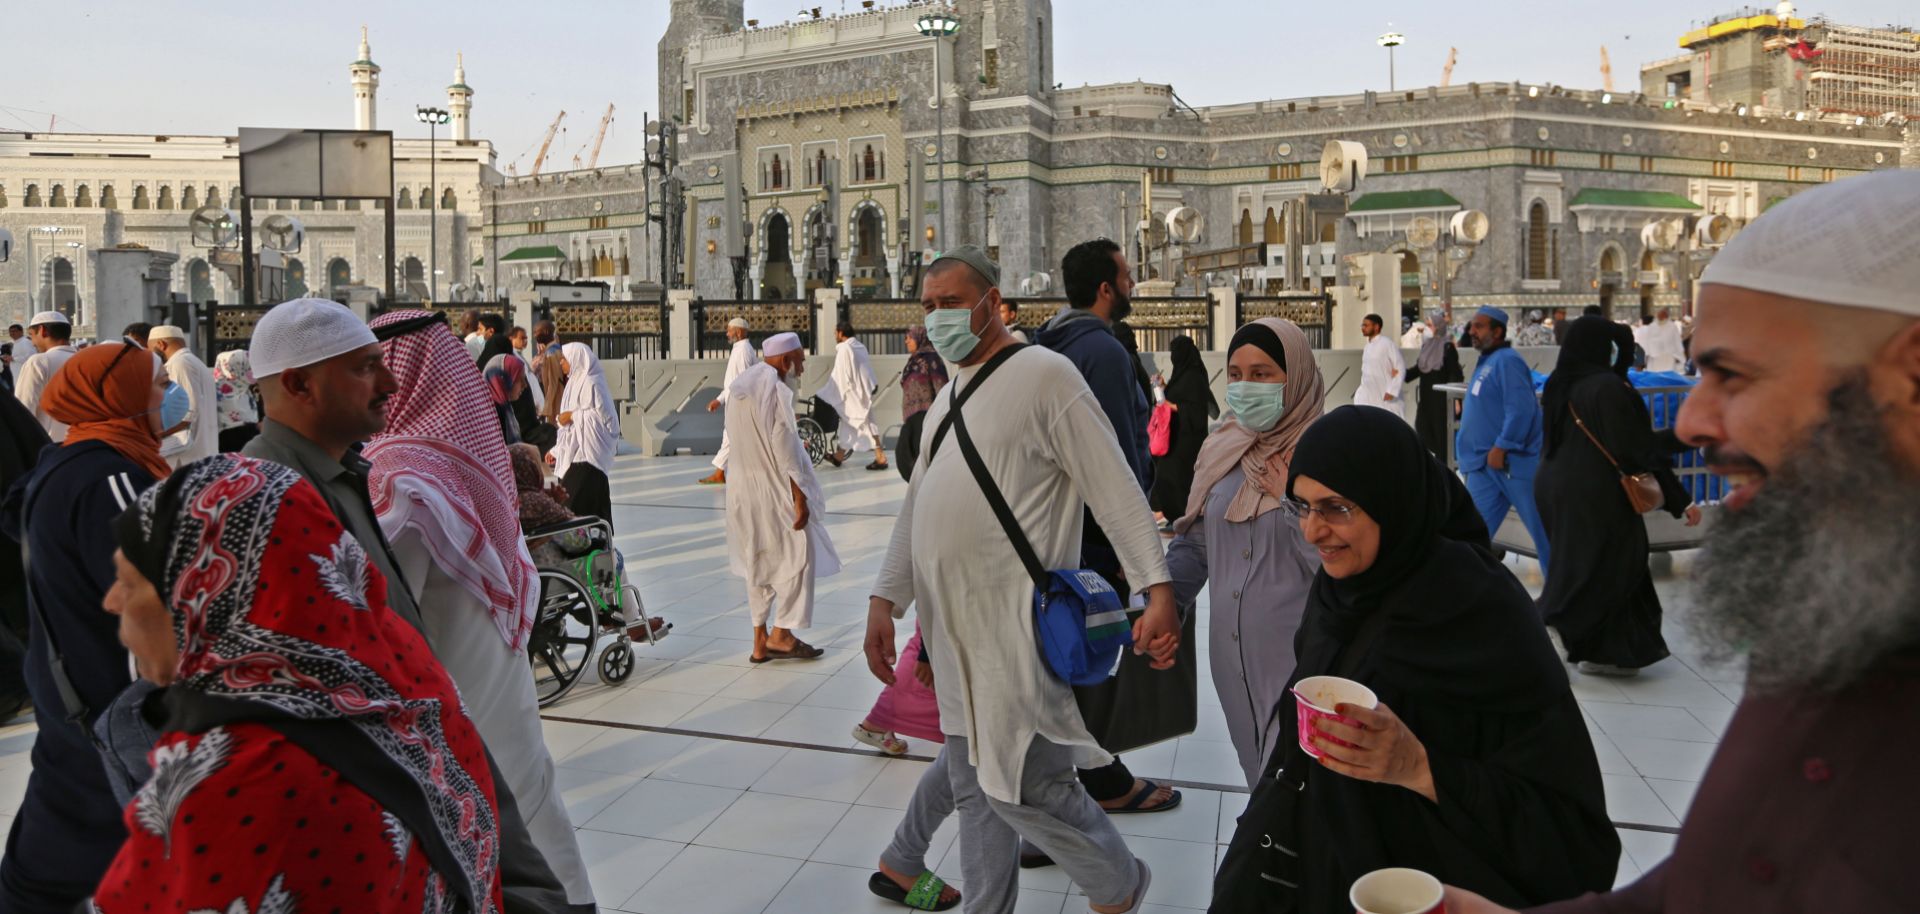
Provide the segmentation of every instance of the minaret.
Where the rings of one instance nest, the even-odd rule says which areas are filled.
[[[447,86],[448,100],[448,109],[451,119],[451,138],[456,141],[470,141],[469,116],[473,91],[466,83],[463,61],[463,54],[457,51],[453,85]]]
[[[371,59],[367,30],[363,24],[357,57],[350,67],[350,74],[355,96],[355,128],[359,130],[376,130],[376,98],[380,68]]]
[[[737,31],[745,26],[744,0],[672,0],[669,25],[658,46],[660,117],[664,120],[690,124],[698,120],[687,104],[693,95],[683,65],[686,49],[705,38]]]

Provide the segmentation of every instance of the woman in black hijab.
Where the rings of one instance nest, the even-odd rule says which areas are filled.
[[[1294,898],[1266,900],[1260,911],[1347,912],[1349,886],[1359,876],[1383,867],[1412,867],[1510,906],[1523,907],[1606,889],[1613,882],[1620,846],[1607,814],[1596,756],[1569,684],[1526,592],[1490,552],[1487,533],[1462,484],[1430,455],[1404,420],[1384,411],[1348,405],[1325,415],[1306,431],[1289,466],[1289,504],[1322,560],[1297,640],[1295,681],[1314,675],[1341,675],[1372,688],[1381,702],[1373,712],[1343,703],[1335,709],[1365,729],[1326,721],[1309,734],[1326,758],[1313,761],[1297,748],[1294,709],[1286,699],[1276,708],[1281,724],[1267,776],[1278,768],[1302,784],[1287,821],[1256,821],[1251,810],[1239,825],[1298,853]],[[1214,914],[1251,910],[1214,904]]]
[[[1649,542],[1645,521],[1634,511],[1618,481],[1622,474],[1655,473],[1666,496],[1665,510],[1695,525],[1701,515],[1671,469],[1672,454],[1688,449],[1669,432],[1655,433],[1645,400],[1623,377],[1632,358],[1630,329],[1601,317],[1585,316],[1573,322],[1543,394],[1546,452],[1535,483],[1536,501],[1554,548],[1540,605],[1545,621],[1559,632],[1569,659],[1585,674],[1627,676],[1670,655],[1661,632],[1662,608],[1648,568]]]
[[[1151,508],[1165,516],[1169,524],[1185,514],[1199,450],[1207,435],[1210,421],[1219,415],[1219,409],[1208,382],[1207,371],[1197,346],[1191,338],[1182,334],[1169,343],[1172,371],[1164,387],[1165,398],[1174,408],[1170,447],[1166,456],[1154,458],[1154,478],[1149,498]]]

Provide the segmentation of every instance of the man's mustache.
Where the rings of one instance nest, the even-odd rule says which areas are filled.
[[[1750,456],[1730,449],[1723,445],[1710,444],[1703,447],[1703,454],[1708,465],[1720,471],[1733,470],[1746,470],[1756,473],[1765,473],[1765,468]]]

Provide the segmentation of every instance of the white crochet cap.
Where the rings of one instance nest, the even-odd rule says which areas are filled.
[[[156,342],[168,339],[176,339],[185,342],[189,338],[181,328],[171,325],[160,325],[150,328],[148,335],[149,342]]]
[[[1886,170],[1844,179],[1800,193],[1774,206],[1736,234],[1706,267],[1700,283],[1743,288],[1809,301],[1920,316],[1920,171]]]
[[[58,311],[49,310],[36,313],[29,321],[28,326],[31,327],[49,323],[70,324],[70,319],[64,314]]]
[[[785,332],[769,337],[762,345],[762,355],[770,357],[784,354],[801,349],[801,340],[795,333]]]
[[[745,330],[750,329],[750,323],[743,318],[736,317],[730,320],[727,325],[728,328],[742,329]]]
[[[376,337],[370,327],[345,306],[328,299],[304,298],[282,303],[273,307],[257,322],[249,347],[255,379],[270,377],[288,369],[306,367],[376,343]]]

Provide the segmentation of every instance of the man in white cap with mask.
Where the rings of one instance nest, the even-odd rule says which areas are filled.
[[[23,364],[16,360],[15,397],[30,410],[55,444],[64,442],[68,426],[49,416],[41,407],[40,401],[48,380],[78,351],[71,343],[71,324],[69,318],[60,312],[51,310],[37,313],[30,319],[26,338],[32,343],[29,353]]]
[[[731,444],[725,506],[731,571],[745,580],[753,629],[752,662],[818,658],[823,651],[798,639],[793,630],[810,628],[815,580],[839,572],[840,562],[824,523],[826,502],[796,428],[793,388],[804,366],[805,352],[796,333],[770,336],[762,346],[763,361],[746,369],[727,386],[726,425]]]
[[[743,318],[736,317],[727,322],[726,333],[731,349],[719,394],[706,407],[710,413],[725,407],[731,387],[737,378],[748,369],[760,362],[760,357],[749,340],[749,323]],[[712,461],[714,473],[698,482],[704,485],[718,485],[727,483],[726,466],[730,448],[730,438],[723,420],[723,431],[721,444]]]
[[[399,563],[378,521],[368,491],[369,462],[360,456],[359,446],[386,427],[386,401],[399,388],[372,329],[349,309],[329,299],[307,298],[276,304],[256,325],[249,350],[261,401],[260,433],[242,449],[242,455],[287,465],[312,484],[388,581],[388,607],[425,635],[420,612]],[[593,905],[568,905],[565,891],[530,836],[510,786],[501,778],[499,765],[489,758],[500,816],[502,883],[511,910],[523,902],[543,911],[593,911]]]
[[[172,467],[177,468],[217,453],[219,422],[212,372],[189,348],[185,332],[177,326],[161,325],[148,331],[148,346],[165,360],[166,370],[172,382],[185,392],[188,405],[187,417],[166,431],[161,443],[161,455]]]
[[[1703,447],[1709,468],[1734,486],[1694,565],[1693,634],[1708,662],[1747,661],[1745,692],[1702,779],[1669,858],[1630,887],[1534,909],[1553,914],[1751,914],[1920,910],[1910,831],[1920,812],[1912,771],[1920,746],[1920,556],[1913,533],[1920,501],[1920,172],[1890,169],[1807,190],[1759,216],[1718,253],[1701,278],[1693,353],[1702,378],[1681,407],[1675,430],[1684,442]],[[1450,914],[1480,914],[1502,909],[1455,889],[1445,903]]]

